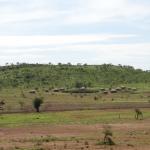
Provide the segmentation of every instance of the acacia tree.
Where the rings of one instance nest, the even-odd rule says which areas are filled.
[[[36,97],[33,101],[33,105],[36,110],[36,112],[40,112],[40,107],[43,103],[43,98],[41,97]]]

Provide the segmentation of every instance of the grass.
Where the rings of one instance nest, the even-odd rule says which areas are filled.
[[[0,116],[0,127],[13,127],[17,126],[34,125],[46,124],[55,125],[83,124],[88,124],[107,123],[114,123],[130,122],[135,121],[134,116],[134,111],[132,110],[125,110],[107,111],[90,110],[87,110],[83,111],[75,111],[59,112],[55,112],[39,113],[17,114],[4,114]],[[146,119],[150,117],[150,110],[146,109],[143,110],[144,118]],[[120,114],[120,119],[119,117]]]
[[[128,93],[120,92],[116,94],[113,94],[105,95],[101,93],[84,94],[83,93],[81,98],[81,94],[72,94],[72,95],[68,93],[53,93],[51,92],[47,93],[46,94],[45,89],[40,89],[38,90],[40,91],[35,94],[31,94],[28,92],[32,89],[21,89],[17,88],[13,89],[2,89],[0,92],[0,100],[4,100],[6,103],[5,107],[5,111],[18,111],[22,108],[25,110],[29,110],[27,109],[33,110],[32,103],[33,99],[38,96],[43,97],[44,99],[44,101],[43,108],[47,106],[47,104],[84,104],[82,105],[87,104],[87,105],[94,104],[110,103],[119,102],[146,102],[150,101],[150,95],[146,94],[143,90],[148,89],[148,86],[145,87],[145,89],[143,89],[142,85],[133,86],[134,85],[130,86],[127,87],[136,87],[138,86],[139,88],[138,92],[134,94],[132,93]],[[94,99],[95,95],[99,99],[95,100]]]
[[[144,117],[144,121],[140,120],[135,120],[134,115],[134,110],[130,109],[124,110],[117,110],[90,110],[76,111],[56,112],[28,113],[0,114],[0,128],[14,128],[26,126],[57,125],[84,125],[105,124],[134,123],[134,122],[138,123],[150,120],[150,109],[141,109],[143,113]],[[150,91],[150,86],[142,84],[137,85],[133,84],[134,85],[126,85],[130,87],[134,87],[138,88],[138,93],[126,93],[122,92],[116,94],[112,94],[106,95],[99,93],[93,94],[95,93],[83,95],[83,98],[80,97],[80,94],[73,94],[73,95],[66,93],[46,93],[44,89],[39,89],[39,92],[35,94],[30,94],[29,91],[33,89],[22,89],[22,90],[18,88],[14,89],[2,89],[0,92],[0,100],[5,100],[6,103],[5,110],[20,110],[20,106],[19,102],[23,102],[23,108],[27,108],[32,109],[32,101],[36,96],[40,96],[44,97],[44,101],[43,108],[48,104],[81,104],[85,106],[88,104],[94,104],[98,105],[105,104],[121,103],[123,106],[123,102],[141,102],[140,103],[150,101],[150,95],[148,91]],[[135,145],[138,143],[142,145],[145,145],[149,143],[149,137],[148,139],[149,134],[145,134],[146,129],[136,132],[134,130],[134,136],[139,137],[135,140],[130,133],[132,131],[122,131],[122,132],[115,130],[115,143],[117,140],[117,144],[130,144]],[[25,139],[24,143],[25,142],[41,143],[45,143],[53,141],[62,141],[60,140],[66,141],[73,140],[63,137],[54,137],[50,135],[50,136],[37,137],[33,138],[33,137]],[[98,100],[94,100],[94,96],[98,96]],[[125,140],[120,142],[120,137]],[[92,135],[88,135],[88,138],[91,138]],[[129,139],[129,136],[131,141],[125,141]],[[96,137],[94,132],[94,138],[98,138]],[[101,133],[97,132],[98,136]],[[142,135],[143,139],[140,139]],[[37,150],[36,148],[33,150]]]

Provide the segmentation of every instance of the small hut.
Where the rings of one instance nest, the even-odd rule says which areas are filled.
[[[117,93],[117,90],[115,89],[111,89],[110,92],[113,93]]]

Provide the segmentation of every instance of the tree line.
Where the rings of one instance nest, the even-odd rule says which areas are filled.
[[[116,85],[120,84],[137,83],[150,83],[150,72],[148,71],[144,71],[140,69],[135,69],[134,67],[130,66],[114,65],[110,64],[94,65],[81,64],[73,65],[70,63],[66,64],[62,64],[60,63],[56,65],[50,64],[52,63],[46,64],[32,64],[18,63],[15,65],[11,65],[1,66],[0,69],[0,88],[7,87],[38,87],[47,86],[51,88],[60,87],[70,88],[75,87],[83,87],[81,86],[88,87],[96,87],[102,85]]]

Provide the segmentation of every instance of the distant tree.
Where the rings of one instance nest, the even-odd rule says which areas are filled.
[[[17,61],[16,65],[20,65],[19,61],[18,63]]]
[[[64,65],[60,63],[57,65],[61,65],[59,66],[55,65],[29,64],[21,63],[18,65],[14,64],[14,66],[9,66],[12,64],[6,64],[6,66],[0,66],[0,85],[2,88],[11,87],[21,87],[30,88],[43,86],[44,87],[48,85],[50,85],[56,87],[66,87],[66,82],[68,88],[72,88],[76,85],[79,87],[98,87],[101,85],[109,87],[115,87],[122,84],[138,83],[142,83],[144,85],[150,82],[150,71],[144,71],[138,70],[128,66],[116,66],[108,64],[98,65],[84,65],[80,64],[76,65]],[[80,83],[75,84],[78,80]]]
[[[77,63],[77,66],[82,66],[82,64],[81,63]]]
[[[0,101],[0,110],[3,110],[4,108],[5,103],[2,99],[2,101]]]
[[[93,84],[89,81],[86,85],[87,87],[91,87],[92,85]]]
[[[63,64],[59,62],[58,65],[59,66],[61,66]]]
[[[84,86],[84,84],[82,82],[78,81],[75,83],[75,87],[78,88],[80,88]]]
[[[38,97],[33,100],[33,105],[36,110],[36,112],[40,112],[40,107],[43,103],[43,98],[42,97]]]
[[[68,66],[72,66],[72,65],[69,61],[67,64]]]
[[[94,100],[98,100],[98,97],[96,96],[94,96]]]

